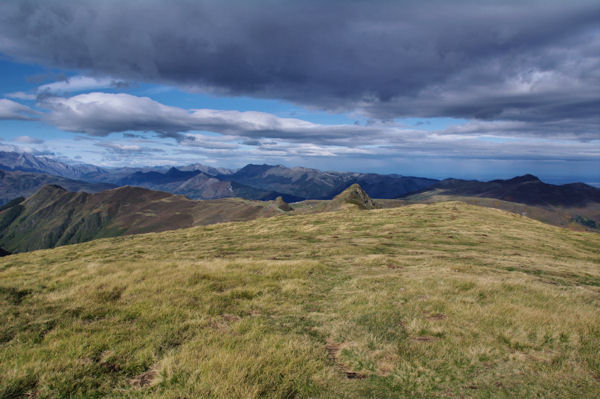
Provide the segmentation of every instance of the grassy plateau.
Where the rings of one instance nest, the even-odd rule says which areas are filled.
[[[0,398],[61,398],[74,397],[187,398],[381,398],[438,397],[513,398],[517,397],[600,398],[600,235],[557,228],[516,214],[452,201],[376,210],[343,209],[335,212],[299,215],[282,214],[271,218],[104,239],[0,258]]]

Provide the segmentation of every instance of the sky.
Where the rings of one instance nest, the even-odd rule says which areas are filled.
[[[600,1],[508,1],[260,0],[250,1],[212,0],[189,1],[117,0],[4,0],[0,2],[0,150],[29,152],[59,159],[108,166],[179,165],[198,163],[235,169],[251,162],[311,167],[326,170],[387,173],[438,178],[450,177],[487,180],[531,173],[552,184],[579,181],[600,185]]]

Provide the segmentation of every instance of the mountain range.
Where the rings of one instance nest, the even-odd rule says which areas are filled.
[[[103,168],[87,164],[70,165],[54,159],[27,154],[0,152],[0,169],[11,171],[25,171],[76,179],[90,183],[108,183],[117,186],[133,185],[187,196],[193,199],[211,199],[235,197],[257,200],[272,200],[280,196],[290,203],[307,199],[330,199],[352,184],[360,184],[371,197],[380,198],[394,198],[416,192],[434,184],[437,180],[427,178],[345,172],[325,172],[315,169],[299,167],[289,168],[279,165],[248,165],[238,170],[216,168],[200,164],[194,164],[177,167]],[[28,196],[31,192],[21,192],[16,196]],[[65,187],[62,183],[49,181],[44,184],[54,183]],[[36,189],[42,186],[37,184]]]
[[[289,168],[279,165],[256,165],[250,164],[227,176],[229,180],[266,190],[270,190],[289,194],[306,199],[330,199],[352,184],[359,184],[369,196],[376,198],[394,198],[418,191],[434,184],[438,181],[433,179],[395,175],[386,175],[344,172],[325,172],[314,169],[299,167]]]
[[[262,190],[242,184],[237,182],[215,177],[199,170],[181,170],[174,167],[163,173],[156,171],[138,171],[117,180],[112,180],[119,186],[129,185],[164,191],[176,194],[181,194],[193,199],[213,199],[233,197],[237,197],[255,200],[272,200],[281,195],[287,201],[297,201],[302,200],[302,198],[284,193]]]
[[[581,183],[574,183],[562,185],[554,185],[545,183],[535,176],[528,174],[507,180],[495,180],[487,182],[471,181],[455,179],[448,179],[435,183],[424,191],[438,190],[437,194],[483,197],[491,198],[537,206],[563,206],[568,207],[583,206],[592,202],[600,202],[600,189]]]
[[[12,171],[18,171],[33,172],[59,176],[72,179],[85,179],[86,176],[94,176],[104,173],[104,169],[90,164],[74,164],[62,162],[45,156],[38,156],[28,153],[21,153],[0,151],[0,169]]]
[[[531,175],[485,182],[450,179],[440,181],[425,178],[344,172],[327,172],[301,167],[289,168],[278,165],[248,165],[236,171],[196,164],[179,167],[119,168],[101,168],[83,164],[72,166],[53,160],[28,154],[0,153],[0,186],[0,247],[10,252],[19,252],[80,242],[102,237],[168,230],[221,222],[247,220],[289,212],[299,214],[331,211],[350,206],[358,206],[364,209],[395,207],[415,203],[429,203],[453,200],[515,212],[550,224],[582,230],[600,230],[600,189],[579,183],[558,186],[545,183]],[[62,173],[87,179],[81,180],[41,172]]]

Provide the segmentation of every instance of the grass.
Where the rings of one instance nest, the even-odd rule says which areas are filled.
[[[590,202],[583,206],[537,206],[485,197],[450,195],[446,194],[441,190],[431,190],[426,192],[409,196],[401,200],[378,200],[379,204],[386,207],[399,206],[414,203],[428,203],[454,201],[459,201],[474,205],[494,208],[516,213],[553,225],[580,231],[591,231],[600,232],[600,204],[596,202]]]
[[[600,235],[549,226],[515,214],[453,202],[366,211],[351,210],[298,216],[284,215],[266,219],[115,238],[10,256],[0,260],[0,397],[12,397],[286,398],[519,397],[594,398],[600,396]]]

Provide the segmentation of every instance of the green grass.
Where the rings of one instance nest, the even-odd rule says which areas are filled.
[[[600,235],[549,226],[515,214],[453,202],[368,211],[353,210],[297,216],[284,215],[267,219],[108,239],[5,257],[0,262],[0,397],[62,398],[69,397],[266,398],[552,397],[593,398],[600,396]]]

